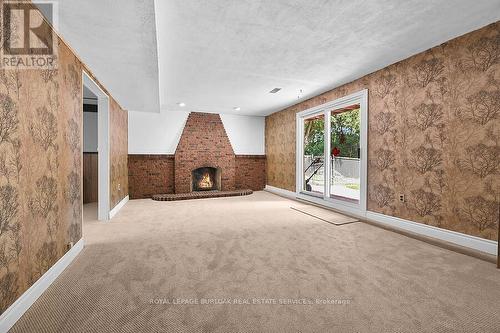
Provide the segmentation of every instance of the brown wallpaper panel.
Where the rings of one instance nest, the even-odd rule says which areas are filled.
[[[89,203],[98,202],[98,153],[84,153],[83,156],[83,204]]]
[[[368,210],[497,241],[499,217],[498,210],[500,191],[500,118],[500,22],[495,23],[455,39],[335,89],[266,117],[267,184],[295,192],[295,113],[324,103],[366,88],[369,90],[368,175]],[[406,194],[406,203],[399,202],[398,194]]]
[[[83,114],[82,71],[90,72],[64,42],[57,36],[57,68],[44,70],[34,69],[0,69],[0,314],[4,311],[57,261],[67,252],[69,243],[75,243],[82,238],[82,166]],[[112,100],[111,121],[111,165],[113,182],[122,184],[124,190],[116,195],[115,187],[111,189],[112,201],[127,194],[127,114]]]
[[[109,119],[110,129],[110,168],[111,172],[110,179],[110,207],[111,209],[117,205],[120,201],[128,195],[128,113],[121,108],[113,99],[110,99]]]
[[[57,70],[44,72],[39,70],[0,70],[0,313],[11,304],[58,260],[67,250],[68,242],[77,242],[82,236],[82,104],[81,64],[63,43],[59,43],[59,65]]]

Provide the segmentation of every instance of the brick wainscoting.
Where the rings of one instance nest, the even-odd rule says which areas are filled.
[[[174,155],[134,155],[128,155],[129,183],[129,195],[131,199],[151,198],[154,194],[161,194],[174,193]]]
[[[255,191],[264,189],[266,184],[266,159],[265,155],[236,155],[236,189],[250,189]]]
[[[263,190],[266,184],[266,155],[235,155],[219,114],[199,113],[190,113],[174,155],[129,155],[129,194],[131,199],[150,198],[154,195],[177,193],[191,193],[191,170],[202,167],[210,167],[221,168],[221,190],[228,191],[240,189]]]
[[[128,161],[129,173],[129,194],[131,199],[135,199],[150,198],[154,195],[175,193],[175,183],[174,178],[175,172],[174,155],[135,155],[129,155]],[[250,189],[256,191],[264,189],[266,182],[266,155],[235,155],[236,167],[236,189]]]

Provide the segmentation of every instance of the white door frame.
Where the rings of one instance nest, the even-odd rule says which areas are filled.
[[[83,70],[83,84],[97,96],[98,102],[98,176],[98,220],[103,221],[109,221],[110,205],[110,169],[109,128],[109,97],[90,76]]]
[[[367,200],[367,192],[368,126],[368,90],[365,89],[360,91],[309,109],[303,111],[296,114],[296,194],[298,198],[302,199],[360,216],[366,216]],[[319,114],[323,114],[325,118],[325,152],[324,161],[325,175],[330,175],[331,166],[330,155],[331,148],[329,135],[330,131],[330,116],[331,110],[338,109],[355,103],[360,103],[360,115],[361,119],[360,130],[360,198],[359,203],[355,203],[333,198],[330,197],[329,177],[325,177],[325,186],[323,195],[319,194],[310,193],[303,190],[303,180],[302,173],[303,167],[304,123],[304,119]]]

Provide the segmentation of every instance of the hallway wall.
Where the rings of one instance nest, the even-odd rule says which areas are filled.
[[[110,209],[114,208],[118,203],[128,195],[128,113],[122,109],[116,101],[110,99],[110,123],[110,187]]]
[[[69,241],[75,243],[82,237],[82,100],[81,63],[62,42],[59,47],[58,70],[45,72],[38,70],[0,70],[0,221],[1,225],[0,244],[0,313],[11,304],[59,259],[66,253]]]
[[[82,70],[91,73],[65,43],[57,37],[57,69],[0,69],[0,314],[13,303],[68,251],[70,242],[74,244],[82,238],[82,187],[83,119]],[[122,179],[127,172],[126,146],[127,128],[127,115],[111,97],[112,102],[111,119],[111,166],[113,179]],[[113,187],[110,194],[115,201],[128,193],[127,180],[118,180],[123,183],[122,191],[117,193]]]

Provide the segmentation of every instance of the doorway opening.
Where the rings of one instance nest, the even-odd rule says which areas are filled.
[[[97,220],[98,188],[98,97],[84,85],[83,88],[83,188],[84,220]]]
[[[83,157],[83,201],[84,205],[83,216],[84,220],[91,220],[108,221],[110,209],[110,188],[109,137],[109,97],[92,79],[87,73],[83,72],[83,130],[84,134]]]

